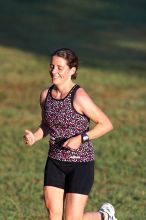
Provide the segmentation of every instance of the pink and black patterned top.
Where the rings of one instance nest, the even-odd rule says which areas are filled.
[[[89,130],[89,118],[86,116],[81,114],[76,111],[73,105],[73,100],[76,90],[81,87],[77,85],[75,85],[70,91],[66,97],[62,99],[59,100],[52,97],[51,93],[53,86],[49,87],[44,107],[44,119],[49,131],[50,137],[50,145],[49,149],[48,156],[54,159],[62,161],[75,162],[85,162],[94,160],[94,155],[92,143],[90,141],[80,145],[80,146],[77,150],[73,151],[70,150],[62,146],[62,145],[68,138],[81,134],[81,133]]]

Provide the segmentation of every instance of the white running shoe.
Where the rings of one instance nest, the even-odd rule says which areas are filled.
[[[109,203],[104,203],[101,207],[99,211],[99,212],[104,214],[107,213],[108,215],[108,216],[107,220],[117,220],[115,216],[115,210],[113,206]]]

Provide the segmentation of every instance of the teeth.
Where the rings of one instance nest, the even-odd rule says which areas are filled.
[[[54,79],[58,78],[60,76],[53,76]]]

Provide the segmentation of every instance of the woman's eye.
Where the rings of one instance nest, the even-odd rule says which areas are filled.
[[[53,65],[50,65],[49,70],[52,70],[53,69]]]

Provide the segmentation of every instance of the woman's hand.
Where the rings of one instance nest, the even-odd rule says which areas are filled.
[[[68,139],[68,140],[64,142],[63,147],[70,149],[71,151],[75,151],[76,150],[80,147],[81,143],[81,135],[77,135],[79,136],[72,137]]]
[[[31,131],[27,130],[25,130],[25,135],[24,133],[23,139],[25,144],[30,146],[34,144],[35,143],[35,139],[34,135]]]

